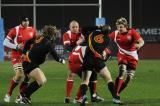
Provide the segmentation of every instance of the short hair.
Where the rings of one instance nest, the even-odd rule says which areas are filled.
[[[20,22],[25,21],[29,21],[30,18],[27,16],[22,16],[24,15],[20,16],[19,20]]]
[[[78,23],[78,25],[79,25],[78,21],[74,20],[72,20],[69,25],[70,28],[71,23]]]
[[[126,18],[122,17],[121,16],[118,20],[117,18],[116,25],[116,26],[121,24],[125,26],[126,27],[128,27],[128,24]]]

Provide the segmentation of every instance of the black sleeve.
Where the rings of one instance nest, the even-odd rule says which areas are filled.
[[[81,29],[81,33],[85,36],[89,34],[93,31],[99,29],[101,29],[101,27],[96,26],[92,26],[90,27],[82,27]]]
[[[35,39],[35,38],[32,39],[27,41],[24,46],[22,53],[25,54],[26,54],[26,53],[30,48],[31,44],[33,44]]]
[[[61,58],[57,53],[54,47],[50,41],[48,44],[49,48],[49,50],[54,59],[58,62],[59,62]]]

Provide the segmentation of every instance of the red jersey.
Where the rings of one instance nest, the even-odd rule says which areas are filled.
[[[110,38],[122,48],[128,51],[132,51],[136,50],[135,45],[137,41],[138,40],[142,37],[140,35],[136,30],[132,29],[129,29],[127,33],[122,34],[119,32],[118,31],[116,37],[115,34],[116,31],[115,31],[110,34],[109,35]]]
[[[16,45],[21,43],[25,44],[27,40],[29,40],[33,38],[34,37],[36,37],[36,30],[35,29],[31,27],[24,28],[22,27],[24,26],[21,25],[17,26],[11,29],[8,34],[7,33],[6,39],[9,39],[12,43]],[[20,51],[17,51],[13,49],[11,49],[11,61],[13,57],[14,58],[20,58],[22,54],[23,53],[19,50]],[[13,61],[12,63],[14,64]]]
[[[69,59],[69,62],[68,66],[70,70],[72,73],[76,73],[81,70],[82,65],[83,61],[83,60],[85,53],[86,46],[78,46],[70,53],[69,57],[68,61]]]
[[[68,45],[72,47],[70,48],[75,48],[73,47],[77,46],[77,42],[79,39],[80,38],[84,38],[82,34],[81,33],[75,34],[77,33],[72,33],[70,30],[66,32],[63,34],[63,43],[64,45]]]
[[[129,29],[127,33],[123,33],[123,34],[121,33],[117,30],[113,32],[110,34],[109,35],[110,38],[117,44],[119,51],[117,55],[117,58],[120,65],[120,63],[129,64],[133,69],[137,69],[136,68],[138,61],[138,56],[137,51],[135,47],[135,45],[137,42],[141,37],[139,33],[135,30],[133,29]]]

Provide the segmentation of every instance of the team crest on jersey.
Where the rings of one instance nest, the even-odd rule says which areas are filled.
[[[94,37],[95,42],[99,43],[103,43],[104,41],[103,36],[105,35],[102,34],[100,34]]]
[[[29,34],[32,38],[33,34],[31,31]]]
[[[128,35],[127,38],[129,41],[132,39],[131,35]]]

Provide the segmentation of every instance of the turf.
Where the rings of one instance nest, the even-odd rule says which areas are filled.
[[[121,100],[125,102],[125,106],[160,106],[160,60],[140,60],[139,64],[138,65],[134,79],[130,82],[130,84],[126,90],[125,88],[125,91],[121,93]],[[54,61],[46,61],[45,64],[41,65],[41,68],[45,74],[47,78],[47,83],[35,93],[33,94],[32,99],[32,106],[77,106],[77,104],[69,103],[71,104],[64,104],[65,90],[65,83],[68,71],[67,69],[67,65],[63,65],[58,63]],[[13,93],[10,103],[5,103],[3,102],[3,98],[5,94],[10,81],[14,73],[11,66],[10,62],[1,62],[0,65],[0,106],[21,106],[14,103],[14,101],[17,95],[18,95],[19,87],[16,88]],[[112,99],[110,94],[106,88],[107,85],[105,83],[99,76],[98,79],[97,90],[100,96],[104,97],[105,101],[102,103],[95,103],[93,104],[89,102],[90,103],[86,106],[117,106],[114,104],[112,104]],[[117,72],[117,62],[114,60],[112,60],[107,63],[107,65],[112,75],[113,79],[115,79]],[[72,91],[71,95],[72,99],[75,97],[75,94],[81,81],[78,77],[75,77],[75,85]],[[90,102],[90,97],[88,92],[88,99]]]

